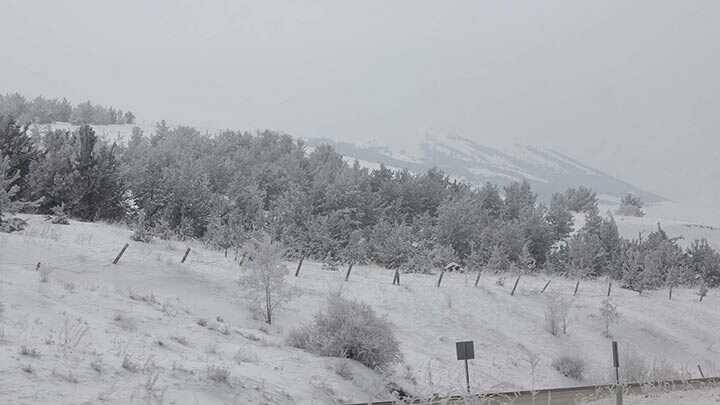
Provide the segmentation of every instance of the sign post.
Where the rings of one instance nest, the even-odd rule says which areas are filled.
[[[464,360],[465,365],[466,377],[466,384],[467,392],[470,393],[469,371],[468,362],[469,359],[474,359],[474,341],[461,341],[456,343],[456,348],[457,360]]]
[[[616,405],[623,405],[623,391],[622,387],[620,383],[619,374],[619,362],[618,345],[616,341],[612,341],[613,359],[613,365],[615,369],[616,375]]]

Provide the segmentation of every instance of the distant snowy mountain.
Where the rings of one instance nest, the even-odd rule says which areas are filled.
[[[525,178],[530,182],[534,190],[544,198],[548,198],[552,193],[583,185],[591,188],[609,203],[613,203],[625,193],[632,193],[639,196],[647,203],[666,201],[663,197],[647,191],[595,169],[555,150],[543,147],[515,144],[501,147],[484,145],[459,136],[453,136],[442,139],[428,138],[411,150],[393,148],[385,146],[368,146],[334,141],[327,139],[310,139],[309,144],[316,145],[325,143],[333,145],[348,160],[357,159],[361,164],[371,167],[380,163],[393,168],[405,168],[414,172],[421,172],[435,166],[443,170],[449,175],[475,185],[480,185],[488,181],[500,184],[505,184]]]

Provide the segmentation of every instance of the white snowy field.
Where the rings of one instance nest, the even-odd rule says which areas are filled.
[[[714,387],[684,390],[668,392],[660,390],[641,394],[629,395],[624,397],[624,403],[635,405],[713,405],[720,404],[720,388]],[[616,405],[616,398],[611,395],[598,400],[587,402],[587,405]]]
[[[606,337],[598,309],[605,298],[607,281],[582,282],[577,297],[572,298],[575,280],[554,278],[544,296],[539,291],[550,277],[542,274],[522,278],[515,296],[509,296],[515,278],[507,274],[504,285],[497,285],[498,275],[482,275],[478,288],[473,287],[474,274],[445,274],[441,288],[435,288],[437,275],[401,275],[401,286],[392,286],[392,271],[370,266],[355,266],[349,282],[344,282],[344,272],[323,271],[319,263],[305,263],[299,278],[288,276],[294,296],[278,313],[271,327],[254,317],[242,290],[235,281],[242,270],[231,260],[196,243],[157,240],[147,245],[130,241],[128,228],[104,224],[72,222],[69,226],[51,225],[38,216],[26,216],[31,225],[20,234],[0,234],[0,301],[4,309],[0,326],[0,403],[190,403],[337,403],[389,398],[384,386],[389,379],[415,395],[458,393],[464,391],[464,366],[455,359],[455,341],[474,340],[476,359],[469,362],[472,391],[502,391],[606,383],[611,373],[610,339]],[[720,374],[720,295],[714,289],[700,304],[694,290],[677,289],[669,302],[665,290],[643,295],[613,287],[612,298],[622,316],[611,332],[622,349],[665,372],[697,377],[698,363],[707,376]],[[367,303],[393,323],[405,361],[383,377],[356,363],[341,359],[319,357],[285,345],[286,335],[322,308],[329,293],[341,290],[344,295]],[[546,295],[561,295],[572,300],[567,336],[554,337],[544,329]],[[564,377],[550,365],[557,356],[567,354],[581,357],[587,364],[582,382]],[[124,243],[131,244],[117,266],[110,263]],[[52,271],[46,284],[35,269],[37,263]],[[529,358],[539,357],[533,383]],[[187,245],[193,249],[184,265],[179,263]],[[222,381],[222,370],[227,371],[227,381]]]
[[[636,239],[640,234],[644,237],[658,228],[658,223],[670,238],[679,238],[678,243],[683,247],[687,247],[695,240],[705,239],[716,249],[720,249],[720,210],[712,209],[705,207],[696,207],[688,203],[668,202],[657,203],[644,208],[646,215],[642,217],[625,216],[615,214],[618,205],[600,204],[601,215],[606,216],[608,212],[613,214],[621,236],[630,239]],[[574,230],[580,229],[584,223],[584,214],[574,214]]]

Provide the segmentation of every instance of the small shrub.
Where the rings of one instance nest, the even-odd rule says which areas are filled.
[[[39,352],[36,348],[24,345],[22,345],[20,350],[20,354],[24,356],[26,356],[34,358],[38,358],[40,357],[40,353]]]
[[[122,329],[126,331],[131,332],[137,330],[137,328],[135,320],[122,313],[117,313],[113,319],[116,324]]]
[[[215,365],[211,365],[207,367],[207,375],[208,379],[216,383],[227,383],[229,379],[230,375],[230,371],[228,367]]]
[[[52,215],[46,215],[46,220],[53,224],[69,225],[69,219],[67,215],[64,211],[64,204],[62,204],[51,208]]]
[[[622,381],[626,383],[646,383],[667,380],[681,380],[691,378],[688,372],[678,370],[665,360],[654,360],[650,363],[635,350],[626,350],[622,352],[620,360],[620,371]]]
[[[374,310],[364,303],[348,300],[338,295],[334,295],[329,298],[326,311],[316,314],[314,319],[311,323],[291,332],[288,344],[324,356],[341,357],[353,359],[373,369],[381,369],[400,360],[399,344],[392,331],[391,323],[375,314]]]
[[[123,359],[122,366],[122,368],[132,373],[136,373],[140,371],[142,367],[139,363],[133,360],[129,355],[125,355]]]
[[[577,380],[582,381],[585,368],[585,361],[581,358],[568,355],[564,355],[557,358],[552,362],[552,366],[559,372],[565,376]]]
[[[90,363],[90,367],[99,374],[102,374],[103,370],[103,364],[101,360],[99,359],[95,360],[94,360]]]
[[[60,332],[58,338],[58,342],[64,351],[71,351],[80,346],[84,338],[90,331],[88,323],[81,318],[73,319],[72,320],[67,316],[65,316],[63,327]]]
[[[183,336],[171,336],[171,339],[181,345],[186,347],[190,346],[189,342],[187,338]]]
[[[600,315],[604,322],[605,331],[604,332],[606,337],[610,337],[610,331],[611,325],[615,324],[619,320],[620,316],[616,306],[608,299],[604,300],[599,309]]]
[[[143,212],[140,213],[134,226],[133,232],[131,236],[131,240],[139,242],[148,243],[152,240],[152,233],[150,230]]]
[[[233,357],[236,363],[240,364],[245,363],[256,363],[259,361],[259,357],[254,353],[240,347]]]
[[[335,363],[333,367],[336,374],[346,380],[351,381],[353,380],[353,374],[351,369],[347,361],[342,361]]]
[[[230,329],[228,325],[224,323],[215,321],[212,321],[207,324],[208,329],[215,331],[221,334],[226,336],[230,334]]]
[[[567,334],[568,324],[568,317],[571,305],[571,301],[560,296],[550,295],[546,301],[545,318],[545,329],[554,336],[558,336],[561,334]]]
[[[78,379],[70,369],[65,372],[58,371],[57,369],[53,369],[52,374],[53,376],[57,377],[66,382],[74,384],[80,383]]]

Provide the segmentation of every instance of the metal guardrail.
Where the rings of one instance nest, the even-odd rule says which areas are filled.
[[[606,391],[611,392],[615,390],[616,384],[603,384],[597,385],[580,386],[557,388],[530,390],[485,393],[468,395],[455,395],[444,397],[434,397],[423,399],[407,399],[354,403],[348,405],[388,405],[411,404],[435,405],[444,404],[455,402],[461,403],[469,401],[511,401],[518,398],[527,397],[577,392],[578,393],[590,393]],[[685,387],[695,385],[720,384],[720,377],[707,377],[682,380],[672,380],[638,383],[631,383],[621,384],[624,390],[636,391],[644,387],[664,387],[668,388],[679,387]]]

